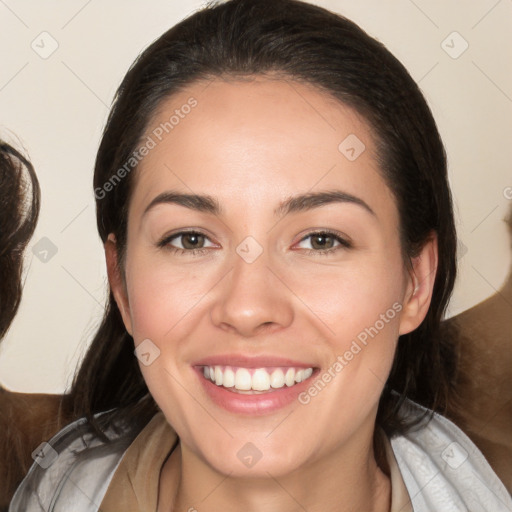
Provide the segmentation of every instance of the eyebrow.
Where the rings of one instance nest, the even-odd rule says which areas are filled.
[[[323,192],[313,192],[297,195],[284,200],[274,211],[274,216],[283,216],[293,213],[305,211],[335,203],[348,203],[358,205],[375,217],[377,215],[368,204],[357,196],[338,190],[331,190]],[[156,206],[160,204],[174,204],[182,206],[192,210],[207,213],[218,216],[222,216],[222,208],[217,199],[209,195],[187,194],[171,191],[167,191],[156,196],[145,209],[143,215]]]
[[[374,216],[377,216],[370,206],[364,201],[358,197],[348,193],[338,190],[330,190],[330,191],[310,193],[303,194],[291,197],[282,202],[274,211],[275,216],[283,216],[292,213],[309,210],[330,204],[337,203],[348,203],[358,205]]]
[[[156,206],[160,204],[176,204],[190,209],[215,215],[220,215],[222,211],[221,207],[218,201],[211,196],[206,195],[188,194],[179,193],[179,192],[168,191],[160,194],[153,199],[144,210],[143,215]]]

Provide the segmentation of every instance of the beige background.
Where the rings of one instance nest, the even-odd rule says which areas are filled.
[[[43,200],[39,225],[27,252],[25,294],[20,312],[0,349],[0,383],[18,391],[63,392],[101,316],[106,281],[102,250],[95,228],[92,170],[97,145],[115,89],[137,54],[172,25],[204,4],[197,0],[108,1],[92,0],[44,1],[0,0],[0,136],[25,146],[38,172]],[[460,275],[449,312],[454,315],[491,295],[501,286],[510,264],[509,241],[503,219],[512,202],[512,0],[447,1],[443,0],[319,0],[312,2],[348,16],[385,44],[405,65],[415,79],[419,82],[432,108],[447,149],[460,239],[465,252],[459,261]],[[59,251],[44,263],[32,249],[45,236]],[[450,57],[459,53],[468,43],[468,49],[457,58]],[[59,44],[50,56],[43,54]]]

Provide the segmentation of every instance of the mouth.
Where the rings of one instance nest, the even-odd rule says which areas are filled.
[[[251,358],[225,355],[221,357],[213,357],[195,363],[193,367],[208,400],[213,404],[231,413],[247,415],[259,415],[270,414],[293,404],[298,401],[299,394],[309,387],[316,376],[320,371],[319,367],[281,358],[267,357]]]
[[[210,381],[216,385],[234,393],[245,394],[258,394],[274,392],[286,386],[289,388],[298,384],[308,379],[313,375],[314,367],[301,368],[303,367],[275,367],[249,368],[230,366],[224,366],[216,365],[214,366],[204,366],[200,367],[204,378]]]

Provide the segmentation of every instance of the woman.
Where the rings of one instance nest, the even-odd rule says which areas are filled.
[[[22,273],[24,252],[36,226],[40,208],[40,190],[39,183],[32,164],[16,149],[8,143],[0,141],[0,340],[5,336],[18,310],[22,294]],[[66,422],[66,412],[67,398],[54,395],[17,393],[9,391],[0,386],[0,510],[7,510],[10,498],[28,470],[32,462],[31,452],[43,441],[59,430]]]
[[[454,424],[413,403],[412,399],[440,412],[446,405],[454,359],[449,347],[439,338],[439,325],[455,279],[455,233],[443,146],[426,102],[405,69],[385,48],[348,20],[314,6],[291,0],[234,0],[199,11],[167,32],[140,56],[121,84],[98,151],[94,182],[99,233],[104,243],[111,293],[105,318],[76,377],[72,391],[75,415],[82,418],[61,431],[41,452],[11,504],[11,510],[93,510],[114,511],[227,510],[508,510],[512,504],[504,487],[475,446]]]

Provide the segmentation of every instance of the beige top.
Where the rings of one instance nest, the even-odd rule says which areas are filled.
[[[156,512],[157,506],[160,472],[165,461],[178,442],[178,437],[161,412],[156,414],[136,438],[125,453],[111,481],[100,507],[101,512]],[[391,487],[391,507],[390,512],[413,512],[410,499],[399,469],[389,441],[386,436],[382,436],[385,440],[386,458],[389,466]]]

